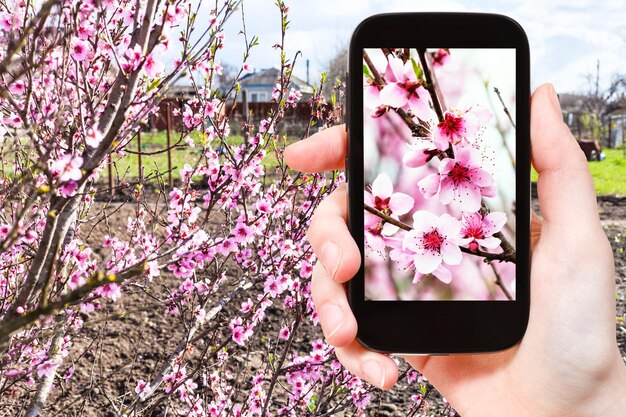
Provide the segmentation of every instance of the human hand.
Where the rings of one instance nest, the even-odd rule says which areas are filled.
[[[532,163],[539,175],[538,193],[543,219],[532,215],[531,305],[529,325],[522,341],[510,349],[492,354],[406,357],[407,361],[433,384],[463,416],[622,416],[626,411],[626,367],[617,347],[615,329],[615,272],[611,248],[599,221],[594,185],[583,153],[564,123],[555,90],[551,85],[543,85],[533,94],[531,108]],[[347,198],[345,186],[339,186],[317,209],[308,232],[308,238],[320,260],[313,270],[312,294],[326,339],[335,349],[338,359],[355,375],[383,389],[392,387],[397,379],[397,366],[389,356],[367,350],[356,340],[357,324],[348,303],[344,285],[358,270],[361,261],[359,251],[347,228]],[[313,137],[289,146],[285,152],[286,161],[294,169],[311,172],[343,168],[347,141],[344,126],[337,126],[318,133]]]

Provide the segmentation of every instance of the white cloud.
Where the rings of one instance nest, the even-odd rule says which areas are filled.
[[[626,5],[626,0],[593,1],[589,0],[481,0],[466,2],[447,0],[428,1],[384,0],[320,0],[314,1],[288,0],[290,27],[287,37],[287,51],[292,56],[298,49],[303,53],[294,73],[302,78],[306,77],[304,60],[310,59],[312,79],[316,78],[340,47],[348,44],[352,31],[360,21],[373,14],[387,12],[428,11],[478,11],[505,14],[515,19],[525,28],[531,47],[532,85],[536,86],[544,82],[552,82],[562,91],[580,90],[584,74],[595,71],[596,59],[601,59],[601,77],[604,84],[609,82],[610,75],[616,72],[626,72],[626,25],[624,21]],[[261,43],[252,53],[251,64],[258,69],[279,65],[279,55],[271,46],[280,40],[280,27],[279,14],[273,0],[251,0],[244,3],[248,34],[258,34]],[[223,61],[233,63],[240,61],[243,51],[243,38],[238,33],[241,27],[241,18],[238,14],[227,25],[227,41],[225,49],[221,53]]]

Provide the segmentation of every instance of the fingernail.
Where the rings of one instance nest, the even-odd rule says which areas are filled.
[[[320,259],[323,265],[326,270],[331,276],[334,279],[341,260],[341,250],[338,245],[330,241],[326,241],[322,247],[320,255]]]
[[[328,303],[323,305],[318,313],[320,317],[320,321],[324,323],[326,329],[330,329],[329,333],[326,335],[326,339],[331,338],[341,328],[345,321],[343,314],[343,310],[336,304],[332,303]]]
[[[362,364],[362,370],[365,375],[367,380],[375,385],[380,388],[384,388],[385,378],[385,371],[383,367],[377,361],[373,360],[369,360]]]
[[[561,109],[560,102],[558,95],[553,85],[551,84],[550,83],[551,96],[553,108],[560,113],[561,113]]]

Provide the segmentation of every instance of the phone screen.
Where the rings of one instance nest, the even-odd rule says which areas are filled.
[[[472,48],[365,48],[363,52],[363,108],[365,296],[365,300],[450,301],[515,300],[516,288],[515,156],[516,72],[516,49]]]

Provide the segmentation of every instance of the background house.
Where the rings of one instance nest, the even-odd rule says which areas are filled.
[[[626,107],[622,108],[616,109],[610,114],[608,116],[609,132],[608,143],[607,147],[615,148],[622,147],[626,142]]]
[[[244,93],[246,94],[249,103],[258,103],[269,102],[272,97],[272,91],[276,84],[278,78],[280,74],[280,70],[275,68],[269,68],[262,70],[256,71],[240,78],[239,82],[241,86],[241,92],[237,98],[237,102],[242,102]],[[291,87],[301,92],[304,99],[313,94],[313,88],[305,81],[300,79],[292,74],[291,79]]]

